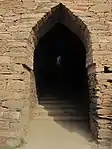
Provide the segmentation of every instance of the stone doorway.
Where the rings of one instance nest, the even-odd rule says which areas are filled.
[[[1,99],[0,104],[0,118],[1,116],[0,124],[1,134],[0,138],[0,142],[5,145],[8,140],[14,140],[19,138],[24,137],[29,121],[33,117],[30,117],[34,104],[37,110],[39,106],[37,103],[38,98],[35,84],[34,65],[34,53],[39,41],[58,23],[62,24],[67,27],[71,31],[81,40],[85,48],[86,52],[86,67],[88,76],[89,94],[89,102],[90,100],[89,113],[90,125],[91,131],[96,141],[104,146],[112,146],[112,89],[112,79],[111,75],[112,55],[111,49],[112,45],[111,40],[111,35],[112,25],[110,17],[111,7],[109,1],[104,3],[90,2],[80,3],[80,1],[75,2],[71,2],[63,1],[62,3],[51,1],[53,2],[41,2],[32,1],[30,6],[27,2],[28,8],[27,10],[25,2],[21,1],[22,2],[16,4],[13,0],[12,2],[14,5],[13,14],[6,15],[4,7],[2,12],[2,18],[1,37],[1,57],[0,62],[1,74],[1,88],[0,95]],[[62,56],[57,55],[55,64],[61,66],[62,61]],[[7,5],[11,11],[12,8],[12,4],[10,5]]]
[[[41,119],[47,119],[51,118],[57,122],[62,121],[70,122],[71,124],[71,121],[76,122],[77,125],[80,125],[81,129],[85,129],[85,125],[89,127],[89,102],[88,91],[89,93],[88,85],[88,81],[86,65],[86,50],[84,45],[81,41],[79,37],[62,24],[58,23],[57,23],[41,38],[40,39],[34,53],[34,72],[36,83],[36,85],[38,100],[39,105],[43,106],[43,110],[41,107],[40,112],[38,110],[38,115],[41,115]],[[61,122],[60,125],[62,124]]]
[[[94,63],[93,62],[92,43],[91,42],[90,33],[87,27],[83,21],[76,16],[68,9],[64,6],[65,5],[60,4],[51,9],[51,11],[46,13],[37,23],[33,28],[29,38],[29,50],[32,54],[28,56],[31,60],[30,62],[29,60],[27,65],[34,70],[34,75],[32,72],[31,79],[31,85],[30,83],[31,91],[31,98],[34,103],[37,107],[36,109],[37,111],[37,115],[39,115],[38,113],[38,109],[39,105],[37,103],[41,104],[42,108],[48,109],[46,108],[49,106],[42,105],[42,102],[46,102],[47,101],[42,101],[43,91],[45,94],[45,85],[47,89],[47,95],[48,93],[48,86],[51,85],[51,87],[56,85],[48,83],[48,82],[49,82],[53,82],[51,77],[56,77],[58,76],[60,78],[60,75],[54,75],[52,74],[57,71],[56,70],[57,68],[60,73],[64,72],[64,76],[59,80],[62,80],[61,84],[63,84],[64,88],[60,87],[65,91],[65,84],[63,83],[62,82],[65,82],[70,85],[73,83],[72,87],[71,88],[76,91],[80,93],[85,96],[83,97],[86,99],[82,105],[82,101],[78,100],[77,101],[80,101],[78,105],[83,106],[78,109],[83,109],[84,106],[85,108],[86,114],[85,114],[87,121],[88,122],[92,133],[95,139],[97,140],[98,134],[98,128],[96,122],[96,103],[92,103],[91,105],[91,101],[96,97],[96,90],[95,90],[97,82],[96,79],[96,74],[95,68],[96,64]],[[51,44],[55,41],[60,41],[58,40],[54,40],[60,38],[55,36],[60,36],[62,39],[70,41],[66,38],[62,36],[66,33],[70,37],[71,41],[67,42],[62,40],[63,44],[68,43],[67,47],[74,45],[71,49],[76,49],[76,45],[78,46],[80,50],[71,50],[71,53],[69,53],[69,50],[62,50],[67,54],[63,54],[62,58],[61,54],[64,52],[58,54],[58,50],[54,50],[54,46],[49,48],[48,44],[44,44],[46,43],[50,43],[50,46],[51,45],[59,45],[57,44]],[[73,105],[73,106],[78,104],[76,104],[71,103],[76,101],[77,100],[72,100],[72,101],[69,106]],[[59,33],[58,28],[60,31],[60,27],[62,29],[61,30],[60,34],[63,30],[63,34],[60,35]],[[63,62],[66,63],[66,68],[62,67]],[[68,54],[70,58],[71,57],[70,61],[65,61],[68,59]],[[48,115],[53,115],[48,111],[47,111]],[[54,33],[59,35],[53,36],[51,36]],[[72,41],[77,41],[77,44],[73,44],[74,42]],[[68,78],[72,78],[75,80],[68,80]],[[78,57],[81,57],[80,61],[78,61]],[[80,90],[80,87],[82,83],[82,90]],[[74,57],[74,51],[76,52],[75,55],[75,60]],[[89,100],[88,97],[88,89],[89,91]],[[53,30],[57,30],[57,31],[53,33]],[[66,59],[66,60],[63,61],[63,57]],[[72,64],[75,64],[70,67],[68,67]],[[73,72],[72,67],[75,67]],[[60,93],[55,93],[56,96]],[[36,71],[40,69],[42,70],[40,71]],[[54,94],[52,98],[55,98]],[[57,51],[57,54],[54,52]],[[60,71],[59,70],[63,70],[62,72]],[[57,48],[55,49],[59,49],[57,46]],[[44,62],[44,61],[44,60],[48,62]],[[47,83],[47,81],[45,80],[49,80]],[[59,68],[61,67],[64,69]],[[76,68],[78,71],[75,70]],[[76,65],[77,62],[78,65]],[[82,99],[81,96],[80,99]],[[63,106],[66,107],[66,105]],[[74,117],[73,114],[72,117]],[[65,30],[63,29],[66,28]],[[35,65],[38,64],[40,65]],[[72,73],[67,73],[70,72]],[[76,72],[78,73],[73,73]],[[71,75],[73,76],[68,76]],[[56,83],[58,82],[57,80]],[[57,90],[56,88],[55,91]],[[48,100],[48,95],[47,98]],[[56,117],[55,120],[57,119]],[[60,26],[61,23],[61,27]]]

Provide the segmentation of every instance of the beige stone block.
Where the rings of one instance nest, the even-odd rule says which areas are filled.
[[[0,137],[10,137],[10,133],[6,130],[0,130]]]
[[[8,56],[0,56],[0,63],[10,63],[10,57]]]
[[[75,8],[75,10],[87,11],[88,10],[88,6],[86,5],[80,5],[80,4],[79,2],[78,4],[79,0],[76,5],[75,1],[74,3],[70,3],[70,1],[63,1],[62,3],[69,9],[71,9],[69,10],[73,12]]]
[[[4,22],[7,23],[12,22],[16,20],[16,21],[19,20],[21,16],[19,15],[15,15],[13,16],[5,16],[4,18]]]
[[[112,113],[111,108],[103,108],[105,109],[101,109],[97,110],[97,113],[103,115],[112,115]]]
[[[22,32],[18,31],[19,32],[14,31],[11,35],[12,35],[12,39],[17,40],[24,40],[28,39],[29,35],[29,32],[27,30],[26,33],[23,29],[23,32],[21,31]]]
[[[12,91],[17,90],[24,90],[25,88],[25,82],[17,80],[16,81],[14,80],[10,81],[9,81],[7,85],[7,90],[14,90]]]
[[[107,4],[99,4],[101,3],[97,4],[91,7],[89,10],[90,11],[97,13],[103,12],[101,13],[103,13],[112,11],[111,10],[111,6]]]
[[[14,69],[15,71],[20,73],[24,72],[24,69],[22,65],[20,64],[13,64]]]
[[[97,23],[92,25],[92,24],[88,27],[90,28],[92,33],[95,33],[94,29],[95,31],[96,29],[96,33],[97,35],[99,30],[105,30],[103,31],[108,30],[108,25],[102,24],[99,22]]]
[[[15,57],[11,57],[11,62],[13,63],[17,63],[26,64],[27,62],[28,57],[26,55],[25,57],[23,56],[24,57],[19,56],[21,57],[17,56]]]
[[[36,18],[35,19],[38,17],[38,13],[25,13],[24,15],[23,13],[21,17],[24,18],[30,18],[28,19],[32,18]]]
[[[105,50],[103,51],[93,51],[93,54],[97,56],[105,56],[106,55],[110,57],[111,54],[112,56],[112,51]]]
[[[103,125],[104,124],[105,125],[109,123],[110,121],[106,119],[98,119],[96,120],[98,124],[99,125]]]
[[[52,2],[49,0],[38,0],[39,3],[40,2]],[[37,3],[37,0],[35,0],[36,1]]]
[[[17,100],[11,99],[13,100],[10,100],[2,102],[2,106],[7,108],[19,110],[21,111],[23,109],[24,105],[24,101],[22,100]]]
[[[80,10],[76,10],[72,11],[74,12],[74,15],[84,17],[91,17],[95,14],[91,12],[86,12],[79,9]]]
[[[1,40],[5,39],[3,40],[7,39],[11,39],[12,38],[11,34],[6,32],[1,32],[0,30],[0,40]]]
[[[98,131],[99,136],[105,137],[103,136],[111,138],[112,132],[112,130],[108,129],[99,129],[99,133]]]
[[[104,67],[96,67],[96,73],[103,72],[104,72]]]
[[[29,1],[23,0],[23,7],[28,9],[31,10],[36,9],[37,5],[36,5],[35,1]]]
[[[17,146],[21,146],[21,139],[19,138],[8,138],[7,143],[8,146],[10,146],[10,148],[14,148],[19,149],[15,147]]]
[[[9,111],[9,109],[7,108],[0,107],[0,119],[3,118],[1,119],[5,119],[4,114],[4,113],[8,113]]]
[[[5,76],[6,74],[6,78],[8,75],[10,79],[10,75],[17,75],[17,72],[15,72],[14,67],[14,63],[9,63],[11,64],[4,64],[2,65],[1,63],[2,68],[0,74],[1,74],[1,78],[3,74]],[[18,75],[20,75],[19,73]],[[18,65],[18,64],[17,63],[17,65]]]
[[[7,40],[7,46],[10,48],[14,48],[17,47],[15,48],[21,47],[25,47],[23,48],[27,47],[27,45],[26,41],[22,41],[12,40]]]
[[[4,121],[0,119],[0,130],[3,129],[8,129],[9,127],[9,122],[6,120],[4,120]]]
[[[5,147],[3,146],[6,146],[7,137],[0,136],[0,147],[3,148]]]
[[[11,137],[9,138],[13,137],[11,138],[15,137],[19,137],[20,136],[20,132],[16,131],[8,130],[0,130],[0,137]]]
[[[6,81],[0,80],[0,90],[5,90],[6,88]]]
[[[21,100],[25,99],[25,94],[21,92],[16,92],[4,90],[0,90],[0,100],[2,101],[6,100],[10,100],[14,99],[17,100]]]
[[[24,126],[20,124],[22,123],[15,122],[11,122],[10,124],[10,128],[14,129],[18,130],[16,129],[20,129]]]
[[[7,52],[6,53],[5,51],[4,56],[26,56],[25,52],[23,51],[19,52],[15,51],[16,52],[12,51],[14,52],[9,51]]]
[[[10,116],[12,119],[20,120],[20,116],[21,116],[20,112],[12,112],[11,111]]]
[[[0,21],[0,31],[4,31],[6,28],[6,27],[5,23],[1,23]]]
[[[5,80],[3,81],[8,80],[25,80],[23,79],[27,78],[27,76],[23,74],[18,74],[17,72],[14,74],[9,74],[11,75],[6,74],[2,74],[1,72],[0,76],[0,80]],[[24,71],[18,71],[20,73]]]
[[[14,26],[10,26],[7,30],[8,32],[12,32],[14,35],[14,32],[25,32],[29,33],[32,29],[33,26],[30,20],[29,23],[27,20],[23,19],[22,18],[23,23],[18,23],[18,24]],[[36,21],[35,20],[35,22],[36,22]]]
[[[107,101],[105,98],[102,102],[102,105],[105,106],[111,106],[111,102],[110,97]]]
[[[11,47],[7,49],[4,53],[5,56],[5,53],[11,52],[11,53],[15,52],[13,53],[17,52],[21,53],[26,51],[26,48],[24,47],[17,47],[19,48],[15,47]]]
[[[3,22],[3,16],[0,16],[0,22]]]
[[[84,21],[90,31],[90,28],[91,30],[90,25],[93,25],[94,23],[94,25],[98,23],[99,22],[99,18],[97,17],[81,17],[81,20]]]
[[[3,116],[1,116],[5,119],[19,120],[20,120],[21,115],[20,112],[14,111],[16,112],[12,111],[8,111],[10,112],[3,112]]]
[[[108,79],[112,79],[112,74],[111,73],[107,74],[109,73],[106,74],[104,73],[102,74],[97,74],[96,77],[98,80],[106,80],[107,81]],[[107,83],[107,84],[108,84],[109,83]]]

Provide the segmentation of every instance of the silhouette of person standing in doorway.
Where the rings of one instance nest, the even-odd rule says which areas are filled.
[[[58,56],[57,59],[57,63],[56,63],[59,68],[61,65],[61,56]]]

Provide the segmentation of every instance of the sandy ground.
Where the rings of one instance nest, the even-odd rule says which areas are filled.
[[[91,140],[91,136],[86,125],[84,123],[80,122],[75,122],[61,121],[57,122],[50,120],[32,120],[29,125],[28,132],[25,139],[26,144],[20,149],[91,149],[90,140]]]

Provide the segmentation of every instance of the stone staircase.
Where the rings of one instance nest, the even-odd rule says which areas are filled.
[[[40,97],[40,101],[39,104],[34,107],[32,111],[32,119],[43,120],[47,120],[64,121],[87,121],[88,119],[87,113],[87,109],[82,106],[77,102],[71,102],[67,99],[63,100],[59,100],[55,97],[50,97],[46,96],[48,97]]]

